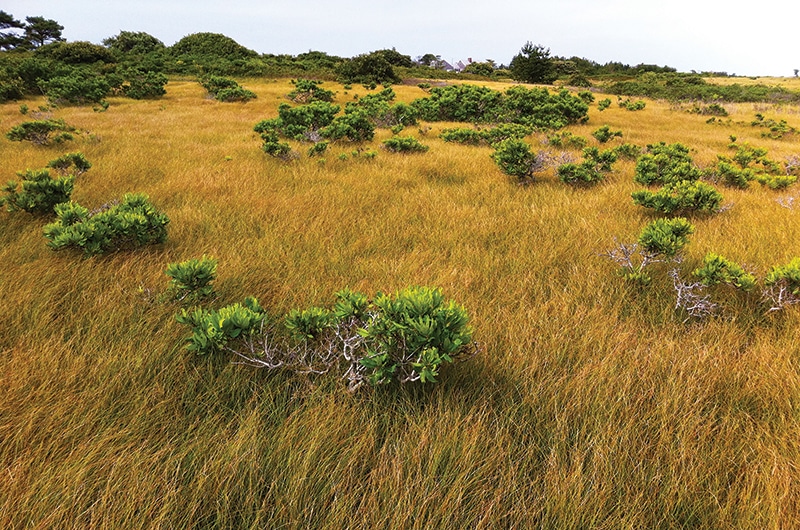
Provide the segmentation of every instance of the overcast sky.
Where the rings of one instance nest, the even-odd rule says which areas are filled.
[[[731,74],[789,76],[800,66],[800,0],[763,1],[673,0],[666,2],[649,0],[390,0],[295,0],[291,1],[225,0],[3,0],[1,9],[22,20],[27,16],[43,16],[61,23],[66,40],[86,40],[97,43],[124,30],[148,32],[168,45],[193,32],[219,32],[258,52],[298,54],[314,49],[345,57],[391,47],[413,58],[431,52],[451,62],[471,58],[477,61],[492,59],[506,65],[527,41],[549,47],[552,55],[584,57],[599,62],[617,61],[633,65],[642,63],[674,66],[680,71],[725,71]]]

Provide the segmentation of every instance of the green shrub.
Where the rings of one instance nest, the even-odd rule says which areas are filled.
[[[795,257],[788,264],[774,267],[767,273],[764,281],[765,285],[770,286],[780,284],[784,284],[793,295],[800,295],[800,257]]]
[[[70,174],[77,176],[84,173],[89,170],[92,166],[82,153],[78,152],[68,153],[48,162],[47,167],[54,169],[61,175]],[[69,171],[71,167],[73,171]]]
[[[633,102],[628,99],[622,100],[618,103],[621,108],[624,108],[629,111],[637,111],[642,110],[646,107],[646,103],[644,101],[640,100]]]
[[[452,142],[467,145],[480,145],[486,143],[486,141],[482,132],[476,129],[466,128],[455,128],[451,129],[443,129],[439,137],[446,142]]]
[[[710,103],[712,104],[702,106],[696,105],[687,111],[688,112],[693,114],[697,114],[709,116],[726,117],[729,115],[728,111],[723,106],[718,103]]]
[[[755,173],[749,168],[742,169],[731,164],[727,159],[721,157],[718,161],[715,174],[718,180],[727,186],[743,189],[749,188],[749,181],[755,179]]]
[[[326,152],[329,144],[327,141],[321,141],[316,143],[311,147],[309,149],[307,153],[309,157],[321,156]]]
[[[599,183],[605,178],[603,172],[599,171],[594,164],[588,161],[579,164],[571,163],[563,164],[557,168],[557,173],[560,180],[565,183],[573,185],[578,185],[587,186]]]
[[[243,341],[252,337],[262,326],[266,319],[266,314],[255,298],[247,297],[242,304],[237,303],[217,310],[196,309],[190,310],[183,309],[175,318],[179,323],[192,326],[192,333],[186,340],[186,349],[201,355],[213,353],[221,351],[233,341]]]
[[[595,98],[594,94],[590,91],[586,90],[587,91],[581,91],[577,93],[578,97],[582,99],[585,103],[590,104],[594,102]],[[578,86],[591,87],[591,83],[587,80],[585,81],[589,84],[577,84],[569,83],[573,86]],[[575,76],[569,81],[575,81],[577,76]]]
[[[283,369],[298,373],[325,373],[337,369],[353,391],[364,383],[375,385],[396,382],[436,382],[442,366],[464,355],[472,345],[472,330],[468,325],[469,318],[463,307],[445,298],[440,290],[426,287],[410,287],[391,295],[378,294],[371,303],[364,294],[345,289],[337,293],[333,309],[314,307],[304,310],[292,310],[283,321],[284,326],[268,326],[265,312],[254,298],[214,311],[199,309],[191,311],[183,310],[175,317],[179,322],[192,327],[192,333],[187,339],[187,349],[202,354],[226,350],[232,351],[243,364],[271,369]]]
[[[298,79],[290,81],[296,88],[287,95],[290,100],[296,103],[308,103],[314,101],[320,101],[333,102],[334,92],[320,87],[322,81],[303,79]]]
[[[694,232],[694,228],[688,220],[680,217],[669,219],[656,219],[644,227],[639,236],[638,242],[646,252],[656,255],[661,255],[669,257],[676,256],[689,241],[687,237]]]
[[[5,136],[12,141],[29,141],[36,145],[48,145],[51,143],[59,144],[74,138],[71,132],[75,132],[75,128],[68,125],[62,120],[57,120],[48,119],[44,120],[40,120],[25,122],[13,127]]]
[[[502,172],[508,175],[516,177],[521,181],[531,178],[535,170],[537,162],[537,155],[532,152],[529,144],[519,139],[508,139],[496,144],[494,153],[491,156]]]
[[[702,175],[701,171],[692,164],[692,160],[689,154],[689,148],[679,143],[669,144],[662,143],[647,145],[647,153],[641,156],[636,164],[634,180],[638,183],[646,185],[659,184],[666,184],[671,182],[687,180],[691,181],[698,180]]]
[[[787,135],[792,135],[798,131],[795,128],[791,126],[784,120],[777,121],[770,118],[766,118],[761,114],[756,114],[755,119],[750,123],[754,127],[758,127],[768,129],[760,134],[763,137],[774,139],[780,139]]]
[[[611,106],[611,100],[607,98],[598,101],[598,110],[602,112]]]
[[[590,134],[600,143],[605,143],[614,138],[623,136],[622,131],[612,131],[607,124],[598,129]]]
[[[166,94],[165,86],[168,82],[168,78],[163,73],[152,71],[144,71],[137,69],[129,69],[125,74],[126,81],[122,86],[122,91],[125,96],[136,100],[157,98]]]
[[[568,131],[564,131],[562,132],[547,136],[547,140],[548,144],[554,147],[561,147],[575,149],[582,149],[587,145],[587,140],[583,137],[574,134]]]
[[[322,137],[332,140],[339,140],[344,139],[351,142],[361,142],[370,141],[374,138],[375,130],[372,120],[364,112],[351,112],[334,118],[331,123],[319,131]]]
[[[631,195],[635,204],[668,214],[699,212],[714,213],[720,210],[723,197],[714,187],[703,182],[683,180],[669,183],[656,192],[645,190],[634,191]]]
[[[334,313],[327,309],[319,307],[312,307],[305,310],[293,309],[287,316],[284,323],[293,338],[297,340],[313,340],[317,339],[325,332],[329,329],[334,322]]]
[[[779,175],[757,174],[754,179],[761,184],[773,189],[783,189],[795,183],[798,177],[795,175]]]
[[[453,362],[454,358],[470,344],[472,339],[472,330],[468,325],[469,318],[464,308],[453,301],[446,301],[440,290],[423,287],[410,287],[397,292],[394,296],[378,294],[373,302],[376,314],[374,319],[359,332],[366,342],[366,354],[359,362],[365,367],[367,379],[372,385],[386,383],[395,380],[402,382],[412,381],[435,382],[442,365]]]
[[[195,300],[210,296],[215,292],[211,283],[216,278],[217,260],[203,255],[200,259],[194,258],[182,262],[169,264],[164,273],[170,278],[169,290],[174,293],[177,298]]]
[[[622,158],[630,160],[637,160],[642,154],[642,148],[633,144],[625,143],[617,146],[613,149],[619,158]]]
[[[203,86],[214,99],[223,102],[246,102],[257,97],[254,92],[247,90],[242,87],[234,80],[220,76],[212,76],[203,77],[200,81]]]
[[[750,291],[755,288],[756,282],[755,278],[752,274],[748,273],[739,265],[715,253],[708,253],[704,258],[703,263],[703,267],[696,269],[693,273],[694,276],[698,277],[703,284],[710,287],[721,283],[730,285],[738,289],[745,291]]]
[[[5,193],[5,197],[0,198],[0,205],[4,204],[9,212],[21,210],[35,214],[52,214],[56,205],[69,201],[74,185],[75,177],[71,175],[52,178],[48,170],[30,170],[16,173],[21,179],[21,191],[17,191],[20,186],[16,181],[10,181],[1,189]]]
[[[583,150],[584,161],[579,164],[569,163],[561,165],[557,171],[560,180],[565,183],[580,186],[590,186],[598,183],[605,179],[605,174],[612,170],[612,165],[617,159],[614,150],[599,151],[596,147],[588,147]]]
[[[160,243],[166,240],[166,226],[169,221],[168,217],[156,209],[145,194],[126,194],[120,202],[93,212],[73,202],[64,202],[56,206],[57,221],[45,226],[44,235],[49,240],[48,244],[54,251],[69,248],[81,248],[86,255],[90,255]]]
[[[419,142],[416,138],[410,137],[402,137],[398,136],[387,139],[383,143],[383,144],[387,150],[397,153],[402,153],[425,152],[429,149],[429,147]]]
[[[109,93],[112,87],[107,77],[81,70],[65,75],[56,76],[39,82],[39,86],[53,105],[82,105],[102,102]]]

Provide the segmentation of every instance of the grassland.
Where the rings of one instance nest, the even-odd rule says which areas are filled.
[[[800,526],[800,313],[795,309],[768,315],[752,304],[739,303],[735,312],[699,323],[685,322],[673,309],[675,295],[663,274],[645,291],[625,284],[602,254],[618,239],[631,242],[652,216],[631,202],[633,162],[620,162],[606,184],[588,190],[567,188],[550,173],[531,186],[519,186],[497,170],[488,148],[451,145],[436,138],[441,129],[455,124],[433,124],[425,136],[410,130],[431,148],[426,154],[337,158],[352,146],[333,146],[324,163],[305,157],[288,164],[264,155],[252,126],[272,116],[291,88],[288,81],[242,80],[259,98],[244,105],[209,101],[198,83],[174,80],[163,99],[152,101],[112,100],[108,112],[66,107],[54,113],[87,133],[69,146],[42,148],[1,140],[5,179],[22,169],[39,167],[67,150],[80,150],[95,166],[77,181],[73,199],[94,208],[131,191],[145,192],[172,219],[164,246],[88,259],[47,249],[41,230],[46,221],[20,213],[0,213],[0,298],[5,308],[0,340],[0,528],[723,528],[788,529]],[[181,348],[185,330],[172,319],[179,305],[157,299],[167,284],[166,264],[204,254],[219,258],[218,306],[254,295],[273,313],[330,302],[333,292],[345,286],[373,293],[417,284],[437,286],[469,309],[481,353],[444,371],[439,384],[416,388],[385,387],[349,394],[340,380],[259,371],[231,364],[229,358],[195,357]],[[800,126],[798,107],[727,104],[733,123],[717,126],[668,103],[649,101],[644,111],[590,109],[590,123],[569,129],[585,137],[605,123],[639,146],[660,141],[686,143],[702,167],[726,152],[730,134],[767,150],[776,161],[800,152],[797,139],[766,140],[748,123],[756,112]],[[688,272],[711,250],[748,265],[760,273],[799,254],[800,213],[775,202],[797,189],[777,192],[756,185],[748,190],[722,190],[733,209],[713,217],[699,217],[683,268]],[[2,132],[25,119],[15,103],[0,106]],[[398,100],[409,101],[425,94],[416,87],[398,86]],[[337,89],[340,103],[363,91]]]

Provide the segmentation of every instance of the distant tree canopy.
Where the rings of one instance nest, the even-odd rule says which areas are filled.
[[[40,16],[26,17],[26,23],[21,22],[8,13],[0,10],[0,29],[6,30],[10,29],[20,30],[21,34],[14,31],[8,31],[0,32],[0,48],[6,50],[19,48],[26,49],[34,49],[52,42],[63,41],[62,34],[64,27],[55,21]]]
[[[527,42],[520,51],[520,53],[513,57],[509,67],[512,78],[518,81],[530,83],[552,84],[557,77],[555,70],[553,61],[550,56],[550,49],[538,44],[534,46],[531,42]]]
[[[103,40],[102,43],[114,52],[125,54],[133,54],[142,55],[154,52],[163,51],[167,48],[162,41],[144,32],[121,31],[118,35]]]
[[[341,64],[337,69],[337,73],[341,81],[351,83],[375,83],[379,84],[394,83],[400,82],[400,77],[395,73],[391,60],[398,61],[404,61],[405,57],[412,65],[410,57],[398,54],[388,53],[392,50],[383,50],[360,55]]]
[[[221,58],[229,60],[241,60],[251,58],[258,57],[258,53],[241,45],[231,38],[221,34],[213,33],[196,33],[184,37],[171,47],[172,54],[176,56],[184,55],[188,56],[192,56]]]

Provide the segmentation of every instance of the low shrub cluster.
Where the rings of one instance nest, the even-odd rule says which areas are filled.
[[[246,102],[257,97],[255,93],[244,88],[238,84],[235,80],[219,76],[210,75],[200,79],[200,82],[212,98],[222,102]]]
[[[446,299],[440,290],[426,287],[409,287],[392,295],[378,294],[370,301],[365,294],[346,289],[338,292],[332,308],[314,307],[303,310],[293,310],[283,319],[271,318],[254,297],[217,310],[197,308],[181,311],[176,317],[179,322],[192,327],[191,335],[187,337],[187,349],[203,355],[228,351],[237,356],[238,361],[259,368],[287,370],[296,373],[337,373],[348,382],[349,389],[354,390],[366,383],[373,386],[386,383],[435,382],[443,366],[467,354],[474,346],[466,310],[453,301]]]
[[[65,120],[45,119],[24,122],[11,128],[6,137],[12,141],[29,141],[34,144],[42,146],[53,144],[58,144],[75,139],[72,133],[77,130],[63,121]]]
[[[605,143],[616,137],[620,138],[623,136],[622,131],[612,131],[608,125],[604,125],[591,133],[594,138],[600,143]]]
[[[504,123],[491,127],[459,128],[445,129],[440,133],[440,138],[447,142],[452,142],[467,145],[488,145],[493,146],[507,139],[522,139],[532,133],[532,128],[521,125],[512,123]]]
[[[322,101],[333,102],[334,92],[321,87],[323,81],[304,79],[297,79],[290,82],[296,87],[286,96],[292,101],[296,103],[309,103],[313,101]]]
[[[388,151],[398,153],[403,153],[426,152],[429,148],[429,147],[419,142],[416,138],[408,137],[395,136],[384,141],[383,144]]]
[[[516,123],[536,129],[559,129],[571,124],[585,122],[588,118],[588,106],[580,97],[571,95],[566,89],[552,95],[546,88],[536,88],[530,89],[520,86],[514,86],[502,92],[479,86],[466,84],[432,88],[428,97],[415,100],[410,105],[417,110],[420,118],[426,121],[450,121],[474,123]]]
[[[91,212],[86,208],[74,202],[65,202],[55,206],[56,221],[45,226],[44,235],[49,240],[48,244],[54,251],[70,248],[80,249],[87,255],[94,255],[107,252],[134,248],[150,244],[162,243],[167,238],[166,226],[169,221],[168,217],[156,209],[145,194],[126,194],[120,202],[107,205]]]
[[[604,180],[607,173],[612,170],[612,164],[617,161],[617,156],[614,150],[599,151],[596,147],[588,147],[583,150],[584,161],[577,163],[569,163],[560,165],[557,170],[559,178],[564,183],[576,186],[589,186],[594,185]]]

